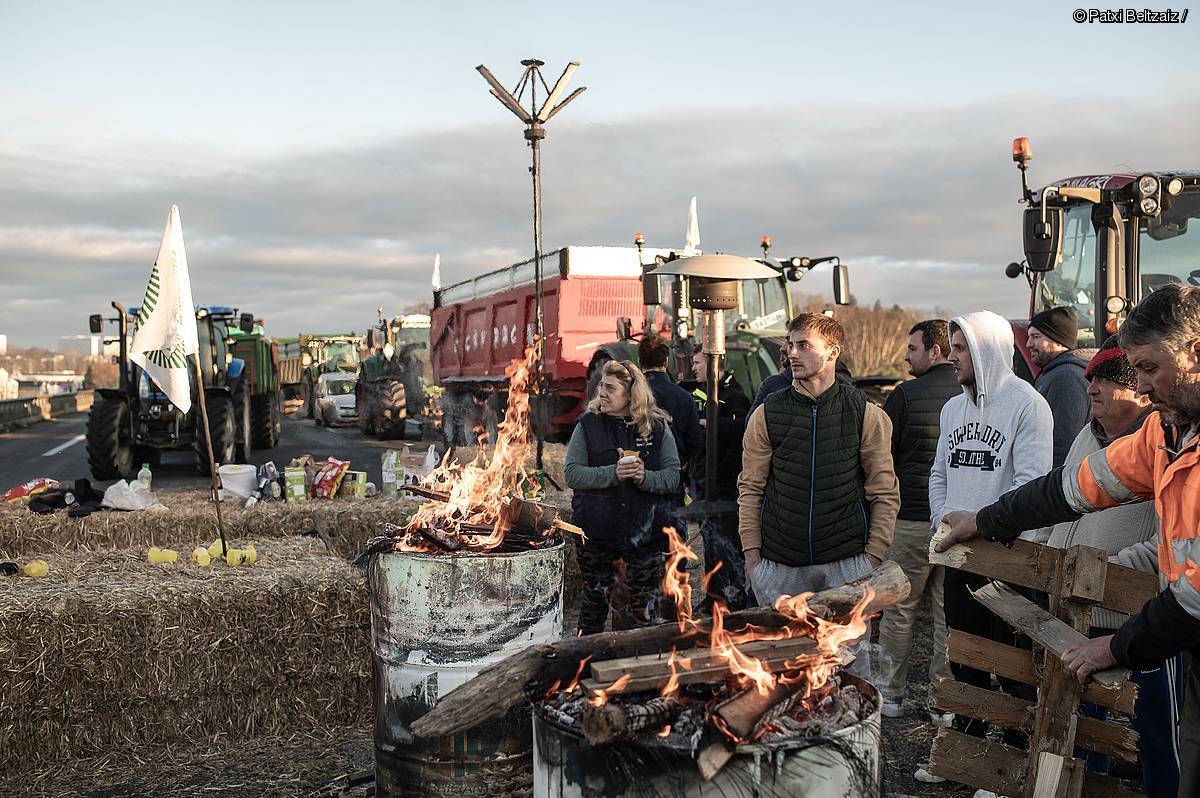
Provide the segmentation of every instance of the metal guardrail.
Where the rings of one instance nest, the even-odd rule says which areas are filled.
[[[90,411],[94,398],[94,391],[84,390],[75,393],[51,396],[40,396],[31,398],[0,401],[0,427],[19,425]]]

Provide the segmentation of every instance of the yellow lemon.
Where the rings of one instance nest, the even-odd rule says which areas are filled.
[[[191,552],[191,558],[194,563],[200,566],[208,566],[211,562],[211,557],[207,549],[202,546],[198,546]]]
[[[157,547],[151,547],[148,552],[148,558],[149,562],[158,564],[175,563],[178,558],[178,552],[168,549],[161,549]]]
[[[28,563],[23,566],[23,570],[26,575],[32,577],[44,577],[48,574],[49,568],[48,564],[44,560],[38,559]]]

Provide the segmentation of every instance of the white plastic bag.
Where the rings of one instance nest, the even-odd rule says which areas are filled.
[[[136,480],[132,483],[120,480],[106,489],[102,502],[103,506],[126,511],[168,509],[157,500],[151,490]]]

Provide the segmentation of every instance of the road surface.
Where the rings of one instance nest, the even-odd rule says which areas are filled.
[[[0,493],[37,477],[50,477],[63,482],[92,477],[87,464],[85,436],[87,413],[42,422],[11,433],[0,434]],[[281,468],[294,458],[307,453],[322,461],[329,456],[350,460],[352,470],[367,471],[368,480],[381,485],[381,453],[390,448],[403,448],[404,441],[382,441],[364,437],[357,427],[330,428],[316,426],[313,421],[294,414],[284,417],[282,437],[277,448],[269,450],[254,450],[250,461],[259,466],[271,460]],[[192,450],[164,453],[162,464],[153,468],[153,485],[157,488],[202,488],[208,485],[208,477],[194,470]],[[430,443],[416,443],[424,448]]]

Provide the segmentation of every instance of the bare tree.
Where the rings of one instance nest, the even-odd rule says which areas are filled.
[[[904,358],[909,331],[920,320],[939,317],[939,313],[905,308],[895,305],[886,308],[877,300],[873,306],[851,305],[834,308],[834,316],[846,330],[846,350],[842,358],[856,377],[881,376],[904,378],[909,374]],[[823,312],[834,306],[820,296],[799,295],[796,304],[799,312]]]

